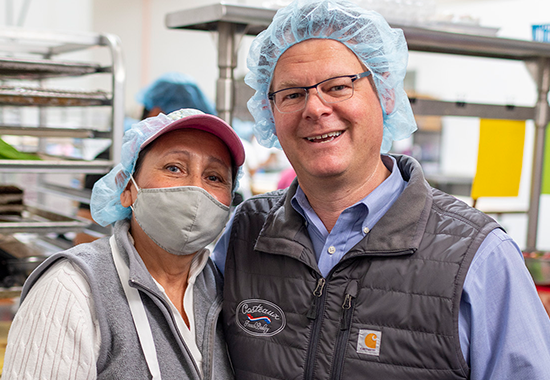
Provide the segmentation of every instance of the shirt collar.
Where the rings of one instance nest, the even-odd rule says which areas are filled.
[[[364,217],[363,228],[370,230],[396,200],[406,186],[406,184],[398,167],[395,158],[389,155],[381,155],[383,163],[390,172],[390,176],[383,181],[383,182],[364,198],[355,204],[347,208],[346,211],[355,208],[364,208]],[[319,227],[320,220],[310,204],[305,194],[298,184],[296,192],[291,201],[292,206],[306,221],[306,223],[312,223]]]

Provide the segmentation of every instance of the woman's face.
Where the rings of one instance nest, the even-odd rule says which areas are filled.
[[[194,129],[181,129],[164,134],[154,141],[144,156],[138,170],[133,176],[139,188],[160,188],[184,186],[194,186],[202,188],[208,192],[220,202],[229,206],[231,201],[232,177],[232,163],[229,151],[225,144],[217,137],[207,132]],[[137,196],[137,191],[130,181],[128,186],[121,195],[121,202],[124,207],[129,207],[135,200]]]

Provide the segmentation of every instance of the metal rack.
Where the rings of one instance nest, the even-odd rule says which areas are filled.
[[[536,127],[530,200],[528,214],[527,250],[535,250],[536,246],[544,150],[545,130],[550,118],[550,111],[547,98],[550,87],[550,44],[546,43],[447,32],[404,25],[391,24],[403,30],[410,50],[422,52],[523,61],[527,66],[537,86],[537,103],[532,107],[518,107],[507,105],[499,105],[451,102],[415,98],[410,100],[415,115],[454,116],[465,116],[517,120],[533,119]],[[167,28],[218,32],[218,57],[219,77],[217,83],[217,96],[216,100],[218,113],[225,121],[231,121],[234,101],[234,80],[233,71],[237,65],[238,39],[244,35],[256,35],[265,29],[271,22],[277,10],[230,4],[218,3],[174,12],[166,14],[165,21]]]
[[[50,156],[40,151],[36,152],[42,160],[0,160],[0,173],[44,173],[105,174],[119,161],[123,131],[124,113],[124,84],[125,78],[120,41],[118,37],[110,34],[84,33],[69,33],[53,31],[42,31],[19,28],[0,28],[0,80],[7,82],[0,85],[0,107],[37,107],[39,117],[38,125],[0,124],[0,135],[31,136],[43,140],[49,138],[102,138],[111,140],[109,160],[87,160]],[[38,234],[76,232],[90,228],[91,222],[78,218],[74,218],[26,204],[23,213],[17,217],[0,216],[0,234],[25,232]],[[100,130],[91,126],[57,127],[47,125],[45,109],[51,107],[61,108],[78,107],[109,107],[110,120],[107,130]],[[98,75],[109,76],[110,90],[91,90],[50,88],[53,79],[88,76]],[[81,202],[89,201],[90,192],[48,183],[39,183],[37,191],[56,193]],[[111,64],[103,65],[85,60],[81,62],[72,60],[69,53],[89,51],[98,48],[106,49]]]

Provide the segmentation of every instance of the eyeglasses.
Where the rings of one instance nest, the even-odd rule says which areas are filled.
[[[322,101],[328,104],[332,104],[342,102],[351,98],[354,93],[354,83],[359,79],[371,75],[370,70],[365,72],[353,75],[347,75],[330,78],[311,86],[303,87],[291,87],[269,93],[268,96],[269,100],[273,102],[280,113],[291,113],[300,111],[304,109],[306,105],[310,89],[315,88]]]

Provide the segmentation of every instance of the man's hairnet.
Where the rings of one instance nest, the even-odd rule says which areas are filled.
[[[247,61],[249,71],[244,82],[257,91],[247,104],[249,109],[255,120],[255,134],[260,144],[266,147],[280,147],[275,131],[274,119],[268,96],[274,70],[280,56],[291,46],[308,39],[330,39],[338,41],[347,46],[372,73],[384,115],[384,128],[381,152],[385,153],[390,149],[393,141],[405,138],[416,130],[416,124],[408,98],[403,88],[403,82],[406,72],[408,57],[408,49],[403,33],[400,29],[392,29],[381,15],[373,11],[369,11],[353,3],[343,0],[296,0],[277,12],[268,28],[259,34],[252,43]],[[386,99],[393,99],[395,104],[390,113],[386,112]]]
[[[121,161],[111,171],[96,182],[93,187],[90,203],[90,208],[92,216],[95,222],[102,226],[106,226],[120,220],[131,218],[131,208],[122,206],[120,200],[120,196],[126,187],[131,175],[134,173],[136,163],[143,144],[147,140],[152,137],[164,127],[180,119],[193,115],[204,114],[200,111],[195,109],[182,109],[166,115],[162,113],[157,116],[145,119],[135,124],[124,134],[121,152]],[[233,192],[238,186],[238,180],[241,175],[241,167],[233,180]]]
[[[193,108],[198,109],[205,113],[216,115],[216,110],[214,105],[203,93],[194,80],[190,77],[181,73],[175,72],[168,72],[160,77],[148,86],[140,91],[136,96],[136,100],[148,110],[159,107],[163,113],[168,114],[182,108]]]

